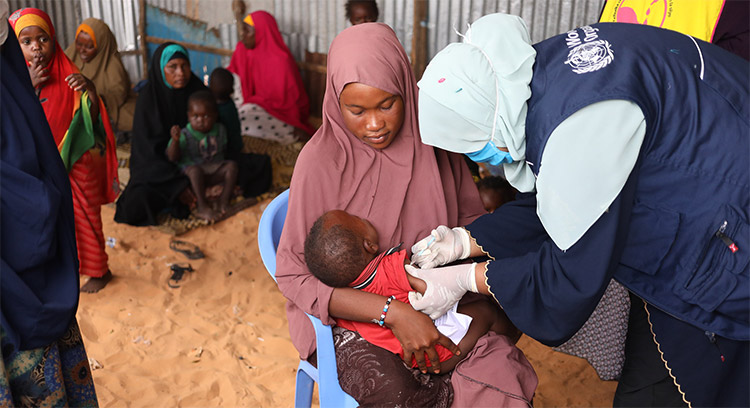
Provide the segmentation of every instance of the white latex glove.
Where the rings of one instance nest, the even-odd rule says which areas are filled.
[[[414,308],[427,314],[434,320],[443,315],[469,291],[478,293],[475,277],[475,269],[476,263],[429,269],[419,269],[409,265],[405,265],[406,272],[425,281],[427,285],[424,295],[414,291],[408,293],[408,297],[411,304]]]
[[[443,265],[462,259],[468,258],[470,254],[471,246],[469,234],[464,228],[458,227],[451,229],[446,226],[442,225],[432,231],[430,235],[419,241],[411,248],[412,254],[411,261],[424,269],[428,269]]]

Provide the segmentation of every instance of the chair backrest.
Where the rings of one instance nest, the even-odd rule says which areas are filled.
[[[321,407],[353,408],[358,406],[357,402],[349,395],[344,392],[339,385],[331,327],[325,325],[317,318],[308,314],[316,333],[317,357],[318,368],[313,366],[306,361],[302,360],[298,369],[305,372],[319,384],[319,402]],[[258,229],[258,244],[262,260],[268,272],[275,281],[276,265],[276,250],[279,243],[287,212],[289,196],[289,190],[287,189],[268,204],[261,217]],[[312,386],[306,391],[302,392],[298,373],[298,380],[295,405],[309,407],[312,394]],[[299,394],[306,394],[301,398]]]
[[[287,212],[289,194],[289,190],[287,189],[271,201],[263,212],[259,223],[258,232],[258,242],[261,258],[269,274],[276,280],[275,276],[276,270],[276,252],[279,242]]]

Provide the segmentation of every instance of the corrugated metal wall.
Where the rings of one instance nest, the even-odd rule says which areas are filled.
[[[597,22],[604,0],[423,0],[428,2],[428,18],[425,23],[428,29],[428,58],[432,57],[448,44],[460,40],[454,30],[465,31],[467,24],[486,14],[497,12],[519,15],[527,22],[533,43],[564,32],[574,27]],[[336,34],[349,25],[344,16],[344,8],[345,0],[275,0],[273,13],[277,17],[280,28],[297,58],[301,59],[305,49],[311,52],[325,53]],[[380,21],[391,25],[408,53],[410,55],[413,29],[414,2],[410,0],[377,0],[380,12]]]
[[[137,52],[139,48],[138,41],[138,20],[139,12],[137,0],[83,0],[79,2],[81,6],[81,18],[79,22],[86,18],[93,17],[103,20],[110,28],[117,39],[118,47],[122,55],[123,64],[130,75],[131,83],[135,84],[143,77],[141,55]]]
[[[448,0],[430,1],[428,11],[428,58],[432,58],[436,53],[450,43],[460,40],[455,30],[462,32],[466,31],[467,24],[486,14],[500,12],[521,16],[527,23],[533,43],[567,31],[574,27],[597,22],[605,0]]]
[[[123,63],[131,78],[132,84],[144,77],[141,55],[134,52],[139,50],[138,26],[139,12],[139,0],[85,0],[75,1],[65,0],[62,2],[80,4],[80,17],[72,24],[71,39],[79,21],[89,17],[99,18],[109,25],[117,39],[119,49],[122,54]],[[183,15],[187,15],[187,0],[146,0],[147,4]],[[219,26],[222,37],[222,48],[232,49],[237,40],[236,31],[233,24],[223,24]],[[227,7],[231,6],[231,0],[202,0],[215,2]],[[228,65],[228,58],[225,58],[225,65]]]
[[[303,59],[304,51],[326,53],[334,37],[341,31],[351,24],[345,18],[345,0],[274,0],[274,9],[269,11],[276,17],[280,28],[290,49],[297,59]],[[379,21],[389,24],[395,31],[408,53],[411,51],[413,11],[413,0],[376,0],[381,15]]]
[[[423,0],[428,2],[428,19],[425,23],[428,29],[428,59],[448,44],[460,39],[454,30],[464,31],[468,23],[487,13],[502,12],[518,15],[525,19],[529,27],[532,40],[536,42],[574,27],[597,21],[604,0]],[[88,17],[96,17],[105,21],[116,35],[120,50],[124,52],[123,61],[134,82],[143,75],[139,55],[128,53],[138,49],[137,27],[138,17],[138,0],[9,0],[11,10],[23,7],[37,7],[49,12],[58,33],[58,40],[63,48],[72,43],[75,30],[79,22]],[[344,5],[346,0],[272,0],[273,10],[267,10],[275,15],[285,40],[298,60],[303,60],[305,51],[326,53],[331,42],[338,33],[349,25],[344,16]],[[380,10],[380,21],[391,25],[409,54],[411,50],[414,4],[413,0],[376,0]],[[147,3],[183,15],[187,13],[188,0],[147,0]],[[233,24],[219,24],[222,48],[233,49],[237,41],[236,29]],[[189,0],[194,2],[215,2],[217,7],[231,7],[231,0]]]
[[[146,5],[146,37],[178,40],[190,44],[213,48],[221,50],[222,46],[219,36],[219,29],[210,29],[206,23],[191,19],[181,14],[171,12],[155,6]],[[192,71],[202,79],[207,84],[209,75],[215,68],[225,66],[222,55],[204,49],[192,49],[188,47],[190,62]],[[160,43],[147,43],[148,55],[153,55]]]
[[[27,7],[37,8],[45,11],[50,17],[55,28],[57,38],[60,45],[64,49],[72,43],[81,14],[80,9],[80,2],[76,1],[44,0],[8,0],[10,12]]]

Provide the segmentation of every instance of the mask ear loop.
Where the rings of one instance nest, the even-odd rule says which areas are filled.
[[[493,140],[497,127],[498,114],[497,114],[499,107],[499,97],[500,93],[499,88],[499,82],[492,61],[483,49],[473,44],[471,37],[471,24],[467,24],[466,34],[461,34],[456,28],[454,24],[453,28],[454,32],[462,39],[464,43],[471,45],[478,49],[487,60],[491,68],[493,75],[495,86],[496,99],[495,104],[495,110],[493,116],[493,123],[489,142],[494,148],[499,150]]]
[[[495,110],[493,116],[493,123],[491,132],[490,137],[490,142],[494,137],[497,126],[498,115],[497,114],[499,107],[499,82],[492,61],[482,48],[475,45],[470,42],[470,35],[468,36],[462,36],[466,41],[466,43],[472,45],[481,52],[483,56],[487,59],[492,71],[495,84],[496,98],[495,106]],[[470,25],[467,33],[470,34]]]
[[[465,42],[470,43],[470,36],[471,24],[467,23],[467,32],[466,30],[467,35],[465,35],[459,31],[456,27],[455,22],[452,27],[453,30],[455,34]]]

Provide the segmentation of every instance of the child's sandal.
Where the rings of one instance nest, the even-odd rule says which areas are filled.
[[[173,264],[169,267],[173,274],[168,279],[167,283],[170,288],[178,288],[181,286],[178,284],[182,279],[185,272],[193,272],[193,267],[188,263],[186,267],[178,264]]]
[[[189,259],[200,259],[205,257],[204,253],[203,253],[199,247],[191,243],[185,241],[179,240],[172,240],[169,245],[170,249],[183,254]]]

